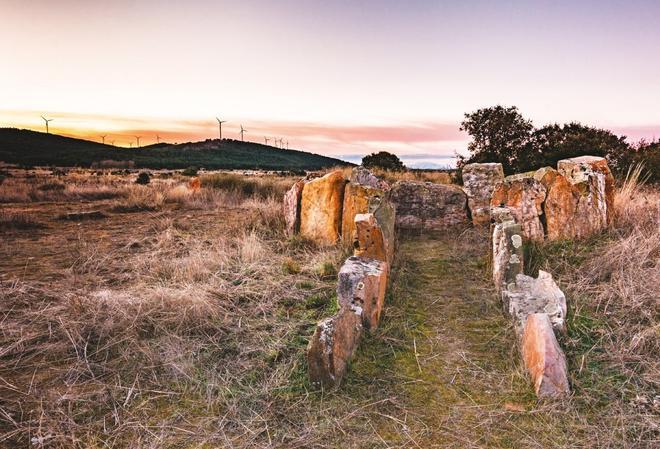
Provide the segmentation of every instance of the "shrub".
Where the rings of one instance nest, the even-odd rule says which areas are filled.
[[[405,167],[401,160],[396,155],[383,151],[377,153],[373,153],[367,156],[362,159],[362,165],[367,168],[377,168],[394,171],[404,171]]]
[[[223,190],[236,193],[242,196],[247,197],[254,196],[259,198],[282,197],[287,187],[286,183],[282,182],[277,182],[272,179],[265,178],[247,177],[234,174],[214,174],[200,177],[201,186],[203,187]]]
[[[196,167],[190,166],[192,167],[187,167],[186,169],[182,170],[181,174],[184,176],[188,176],[190,177],[197,176],[198,172],[199,169]]]
[[[150,182],[150,177],[149,173],[145,172],[140,172],[136,180],[136,184],[145,185],[149,184]]]

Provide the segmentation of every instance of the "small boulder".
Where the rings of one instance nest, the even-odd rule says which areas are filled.
[[[346,182],[341,171],[337,170],[319,178],[311,180],[305,184],[302,193],[300,219],[300,234],[322,245],[334,245],[340,237],[344,189]]]
[[[285,193],[283,201],[284,210],[285,224],[287,235],[292,236],[300,231],[300,219],[301,203],[303,188],[305,184],[304,180],[299,180],[293,184],[293,186]]]
[[[350,178],[350,182],[354,184],[358,184],[370,187],[384,191],[390,190],[390,185],[384,180],[378,177],[374,174],[368,169],[361,165],[353,168]]]
[[[340,270],[337,291],[340,308],[347,308],[360,311],[364,327],[371,330],[377,328],[384,303],[387,281],[388,262],[352,256],[348,258]]]
[[[308,374],[312,383],[327,387],[338,386],[347,371],[349,362],[358,345],[362,332],[362,322],[361,311],[348,307],[340,310],[335,316],[323,320],[318,323],[315,331],[308,345],[306,355],[308,367]]]
[[[391,198],[396,210],[396,226],[401,229],[444,230],[459,225],[464,225],[468,223],[467,202],[467,196],[460,187],[452,185],[438,184],[427,182],[399,181],[392,187]]]
[[[531,377],[537,396],[541,398],[563,396],[570,393],[570,388],[568,383],[567,366],[565,356],[556,339],[550,319],[546,313],[534,313],[527,317],[522,338],[522,352],[524,364]]]
[[[565,332],[567,308],[565,295],[554,281],[551,274],[540,270],[537,279],[523,274],[516,274],[515,284],[509,284],[503,292],[504,309],[514,320],[515,327],[518,335],[522,334],[527,316],[537,313],[545,313],[549,318],[554,329],[561,332]]]
[[[506,207],[510,208],[514,217],[516,222],[522,226],[523,236],[527,239],[535,241],[543,241],[544,237],[544,229],[540,218],[543,213],[543,205],[546,195],[545,187],[537,180],[533,176],[533,172],[506,177],[503,182],[499,183],[494,190],[491,200],[491,207]]]
[[[490,222],[490,206],[492,194],[497,184],[505,179],[502,164],[498,163],[474,163],[465,165],[462,170],[463,188],[467,195],[468,199],[468,205],[471,215],[473,224],[478,225],[484,225]]]
[[[492,246],[493,244],[492,254],[493,260],[492,264],[493,274],[493,279],[498,292],[505,290],[510,283],[515,283],[516,276],[523,272],[524,261],[523,250],[523,246],[522,227],[511,219],[511,212],[500,212],[498,207],[498,216],[504,220],[499,223],[496,223],[493,227]]]

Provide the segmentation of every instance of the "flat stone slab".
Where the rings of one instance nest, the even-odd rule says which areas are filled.
[[[467,196],[460,187],[452,185],[438,184],[428,182],[398,181],[392,188],[390,199],[396,208],[396,225],[399,229],[422,230],[444,230],[459,225],[468,224]]]
[[[377,328],[383,308],[387,283],[388,264],[384,261],[353,256],[348,258],[341,268],[338,277],[337,296],[340,308],[348,308],[360,311],[365,329],[373,330]]]
[[[504,175],[503,168],[501,163],[475,163],[465,165],[462,170],[463,189],[466,193],[468,198],[468,204],[473,224],[478,225],[488,224],[491,218],[490,213],[490,206],[492,194],[497,184],[504,180]]]

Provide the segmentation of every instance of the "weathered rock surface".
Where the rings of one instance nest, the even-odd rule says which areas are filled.
[[[287,234],[291,236],[299,232],[300,228],[300,216],[302,193],[305,182],[303,180],[299,180],[284,194],[284,209],[285,223]]]
[[[362,214],[372,212],[379,206],[384,196],[384,191],[380,189],[350,182],[346,185],[344,195],[342,218],[342,235],[346,246],[351,246],[355,238],[355,218],[357,214]]]
[[[505,311],[513,318],[518,335],[522,334],[527,317],[532,314],[541,313],[547,314],[554,329],[561,332],[565,331],[565,322],[567,310],[566,299],[564,294],[554,281],[551,274],[539,269],[539,275],[537,279],[523,274],[516,274],[515,284],[509,284],[503,292],[503,304]]]
[[[534,313],[527,317],[522,338],[522,350],[524,363],[532,379],[536,393],[538,397],[555,397],[565,395],[570,392],[567,375],[567,367],[565,357],[556,339],[551,322],[547,314],[543,313]]]
[[[468,198],[468,205],[471,215],[473,224],[477,225],[481,225],[489,223],[491,218],[490,213],[491,197],[496,185],[504,180],[504,174],[502,164],[498,163],[473,163],[464,166],[462,172],[463,186]]]
[[[352,171],[350,178],[350,183],[358,184],[386,191],[390,190],[390,185],[384,180],[378,177],[365,167],[361,166],[356,166]]]
[[[358,257],[363,257],[386,262],[390,265],[393,254],[393,248],[390,247],[390,243],[386,238],[381,228],[373,214],[359,214],[355,216],[355,223],[356,229],[354,245],[354,255]]]
[[[574,231],[575,237],[584,237],[600,231],[605,228],[612,218],[614,195],[614,180],[605,159],[591,156],[581,157],[558,161],[558,170],[574,187],[577,200],[575,212]]]
[[[467,196],[459,186],[409,181],[399,181],[392,187],[391,198],[396,210],[396,226],[403,229],[444,230],[451,227],[467,223],[468,218],[467,209]]]
[[[535,179],[532,172],[506,177],[504,181],[498,184],[493,192],[491,200],[491,207],[506,207],[510,208],[515,219],[522,227],[523,236],[527,239],[534,241],[542,241],[544,238],[544,229],[540,218],[543,213],[543,205],[546,195],[545,187],[539,181]]]
[[[511,212],[501,211],[497,208],[499,218],[503,220],[493,226],[493,235],[492,239],[493,251],[493,278],[497,291],[501,292],[506,289],[509,284],[514,283],[517,275],[523,272],[524,261],[523,258],[523,244],[522,227],[513,221],[510,216]]]
[[[546,235],[549,240],[570,239],[577,236],[577,232],[575,226],[575,218],[577,206],[580,195],[579,190],[570,183],[567,178],[551,167],[545,167],[538,170],[534,176],[546,189],[546,198],[544,204],[545,223]]]
[[[337,291],[339,304],[342,309],[347,308],[361,311],[363,326],[368,329],[374,329],[378,326],[384,303],[387,281],[388,266],[386,262],[374,259],[353,256],[348,258],[340,270]]]
[[[347,370],[349,361],[358,345],[362,332],[362,321],[361,310],[348,308],[343,308],[334,316],[321,321],[317,325],[315,332],[310,341],[307,350],[308,373],[312,383],[327,386],[338,386]]]
[[[304,186],[302,194],[300,218],[300,234],[322,245],[333,245],[338,241],[341,231],[341,222],[345,181],[342,172],[338,170],[316,179],[307,182]]]

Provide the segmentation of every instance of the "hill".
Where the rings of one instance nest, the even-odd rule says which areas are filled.
[[[120,148],[86,140],[13,128],[0,128],[0,162],[28,165],[82,166],[87,167],[104,160],[133,161],[136,168],[169,169],[176,169],[194,166],[210,169],[256,169],[279,170],[316,170],[334,166],[350,164],[337,159],[297,150],[287,150],[256,143],[224,139],[220,141],[217,139],[173,145],[169,144],[159,144],[130,149]]]

